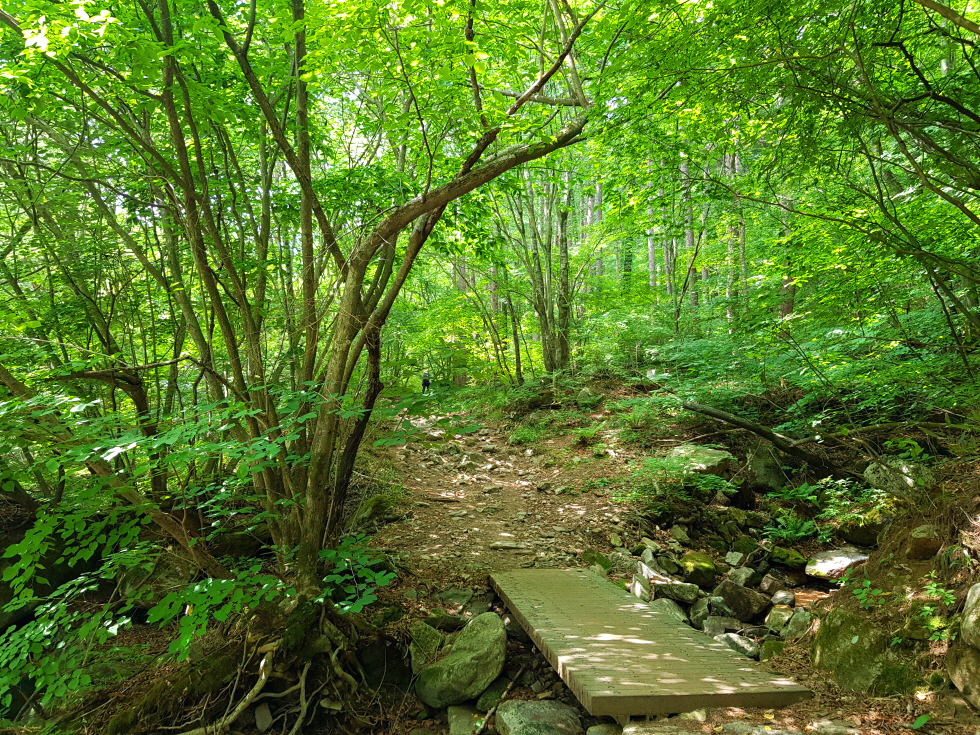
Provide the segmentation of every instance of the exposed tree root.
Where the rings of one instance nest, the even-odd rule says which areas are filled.
[[[230,727],[256,699],[262,692],[268,680],[272,665],[275,649],[266,652],[258,667],[259,676],[255,684],[249,692],[228,715],[213,724],[180,733],[180,735],[216,735],[227,731]]]

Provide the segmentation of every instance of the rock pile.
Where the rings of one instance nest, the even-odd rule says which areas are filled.
[[[807,610],[795,608],[795,595],[788,589],[801,583],[798,577],[776,567],[765,557],[772,554],[750,538],[749,543],[739,544],[740,549],[727,554],[732,561],[744,562],[751,558],[757,559],[753,567],[720,564],[703,552],[691,551],[681,554],[645,537],[634,551],[639,558],[629,588],[632,593],[659,611],[674,615],[745,656],[756,659],[770,657],[781,651],[782,640],[800,637],[809,630],[813,617]],[[600,561],[592,565],[596,571],[606,569]],[[593,550],[589,559],[596,559]]]

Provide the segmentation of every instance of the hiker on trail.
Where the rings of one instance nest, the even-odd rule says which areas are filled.
[[[426,394],[429,390],[431,384],[429,372],[424,370],[421,381],[422,389],[422,394]]]

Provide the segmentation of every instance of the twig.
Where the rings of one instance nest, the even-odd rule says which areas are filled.
[[[497,703],[487,713],[481,725],[473,735],[481,735],[486,729],[488,723],[497,710],[501,702],[503,702],[526,669],[525,664],[506,688]]]

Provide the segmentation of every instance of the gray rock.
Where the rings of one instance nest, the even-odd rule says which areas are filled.
[[[778,546],[774,546],[770,553],[770,559],[774,562],[793,569],[803,569],[806,565],[806,558],[801,554],[795,550]]]
[[[620,726],[615,724],[601,724],[599,725],[595,725],[591,727],[586,731],[586,735],[622,735],[624,729]]]
[[[703,552],[692,551],[685,554],[679,562],[684,572],[686,582],[705,587],[714,584],[716,572],[716,567],[711,557]]]
[[[744,626],[742,622],[734,618],[715,616],[710,616],[705,619],[703,626],[703,631],[708,635],[714,637],[723,633],[741,630]]]
[[[794,616],[794,611],[787,606],[774,606],[765,618],[765,625],[778,634],[779,634]]]
[[[923,525],[915,528],[909,534],[906,555],[910,559],[923,561],[931,559],[941,550],[943,543],[937,527],[933,525]]]
[[[796,602],[795,595],[793,592],[786,590],[779,590],[772,594],[772,601],[773,605],[783,605],[791,607],[794,607]]]
[[[671,537],[681,544],[690,544],[691,540],[686,529],[679,525],[672,526],[669,531]]]
[[[689,611],[689,619],[692,626],[699,630],[703,629],[704,623],[709,615],[709,598],[702,598],[693,604]]]
[[[663,597],[680,602],[691,604],[699,599],[700,588],[694,584],[675,582],[676,583],[661,584],[655,585],[653,589],[658,598]]]
[[[714,640],[723,643],[731,649],[749,658],[757,659],[759,655],[759,646],[752,640],[746,637],[732,633],[726,633],[714,636]]]
[[[531,701],[507,700],[500,705],[496,713],[495,726],[500,735],[579,735],[583,732],[578,711],[568,705],[554,701]]]
[[[808,611],[802,608],[797,608],[794,612],[793,616],[783,628],[781,635],[787,639],[793,639],[798,638],[804,635],[809,631],[814,619],[812,614]]]
[[[767,442],[763,440],[757,440],[750,449],[751,457],[748,463],[748,480],[751,485],[762,490],[775,491],[782,489],[786,483],[786,477],[782,468],[783,462],[775,449]]]
[[[657,612],[663,613],[683,622],[688,622],[687,615],[681,606],[673,600],[666,598],[660,598],[649,603],[649,608]]]
[[[505,675],[501,675],[491,683],[485,691],[480,696],[475,707],[482,712],[487,712],[498,704],[504,692],[511,682]]]
[[[748,555],[744,553],[736,551],[729,551],[725,556],[725,562],[734,567],[741,567],[745,562]]]
[[[783,581],[771,574],[766,574],[761,581],[759,585],[759,590],[764,593],[773,596],[778,592],[786,590],[787,588]]]
[[[946,669],[951,681],[967,701],[975,707],[980,707],[980,651],[971,646],[955,645],[950,648],[946,657]]]
[[[273,722],[273,718],[268,703],[261,703],[255,707],[254,712],[255,725],[257,730],[261,733],[266,732],[271,726]]]
[[[640,575],[634,575],[628,589],[632,594],[641,600],[646,602],[650,602],[652,593],[650,581]]]
[[[729,580],[724,580],[715,589],[714,596],[721,596],[739,620],[750,622],[760,618],[764,615],[771,605],[770,598],[759,592],[740,586]]]
[[[754,570],[748,567],[739,567],[739,568],[732,570],[729,575],[729,580],[739,586],[744,587],[748,585],[754,574]]]
[[[725,617],[736,617],[735,612],[728,605],[722,597],[713,596],[709,598],[709,609],[710,615]]]
[[[455,705],[448,708],[448,715],[449,735],[473,735],[482,724],[483,720],[483,715],[476,708],[466,705]]]
[[[494,613],[484,613],[474,618],[458,635],[446,657],[424,668],[417,679],[416,690],[421,700],[430,706],[439,708],[477,698],[503,670],[506,647],[506,632],[503,621]]]
[[[980,649],[980,583],[972,586],[968,591],[962,616],[961,631],[961,640],[972,647]]]
[[[811,651],[814,668],[829,671],[838,685],[843,689],[860,692],[870,691],[880,696],[903,692],[919,681],[919,675],[900,662],[895,660],[889,649],[891,634],[879,625],[860,616],[837,608],[823,617]]]
[[[923,492],[927,492],[935,487],[936,481],[932,472],[922,465],[897,458],[890,457],[881,459],[868,466],[864,473],[864,479],[872,487],[902,498],[908,498]]]
[[[686,471],[702,474],[716,475],[722,477],[727,477],[736,467],[735,457],[726,451],[690,444],[683,444],[671,450],[668,455],[668,459],[676,461],[684,465]]]
[[[412,673],[416,675],[426,666],[434,660],[443,643],[444,637],[438,630],[422,621],[417,621],[409,627],[409,632],[412,637],[412,641],[409,646],[411,661]]]
[[[854,547],[844,547],[834,550],[820,552],[811,557],[806,564],[805,573],[812,577],[829,580],[837,580],[844,576],[847,570],[856,565],[868,560],[868,554]]]

